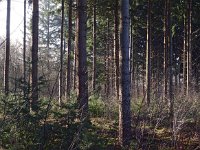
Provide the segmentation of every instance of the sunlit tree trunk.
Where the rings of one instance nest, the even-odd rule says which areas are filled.
[[[33,8],[32,25],[32,102],[31,104],[32,110],[37,110],[38,96],[38,31],[39,15],[39,4],[38,0],[34,0],[33,3]]]
[[[120,43],[122,56],[121,75],[121,80],[122,96],[120,100],[119,111],[119,142],[121,146],[125,147],[130,145],[131,133],[131,122],[130,103],[130,73],[129,46],[129,18],[129,0],[121,0],[121,7],[120,28]]]

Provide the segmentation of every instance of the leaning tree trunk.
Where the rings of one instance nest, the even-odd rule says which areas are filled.
[[[86,9],[86,5],[87,1],[85,0],[78,0],[78,29],[77,27],[78,33],[77,45],[78,55],[78,90],[79,88],[78,94],[78,98],[79,108],[81,113],[81,117],[82,119],[87,116],[88,110],[88,78],[87,65],[87,61],[86,42],[86,28],[87,28],[86,24],[87,20]]]
[[[119,142],[121,146],[125,147],[130,145],[131,131],[131,122],[130,103],[130,72],[129,53],[129,0],[121,0],[121,17],[120,22],[121,26],[120,31],[120,43],[122,56],[121,75],[121,82],[122,94],[122,98],[120,99],[119,110]]]
[[[33,3],[33,9],[32,26],[32,102],[31,104],[32,110],[37,110],[38,96],[38,31],[39,15],[39,4],[38,0],[34,0]]]
[[[7,96],[9,93],[9,76],[10,60],[10,14],[11,8],[10,10],[11,6],[11,0],[7,0],[7,13],[6,28],[6,54],[5,65],[4,69],[5,67],[4,74],[4,81],[5,95]]]

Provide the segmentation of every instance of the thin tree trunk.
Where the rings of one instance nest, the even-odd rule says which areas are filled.
[[[72,0],[69,0],[69,12],[68,16],[69,14],[68,19],[69,24],[68,29],[68,57],[67,61],[68,59],[67,66],[67,96],[69,99],[70,95],[71,90],[70,92],[71,86],[71,57],[70,59],[71,55],[71,47],[72,49],[71,45],[72,31]]]
[[[151,87],[151,0],[148,0],[148,8],[147,23],[147,41],[146,56],[146,92],[147,103],[148,107],[150,103]]]
[[[120,43],[122,55],[121,78],[122,95],[122,99],[120,99],[119,112],[119,141],[120,145],[124,147],[128,147],[130,145],[131,133],[131,122],[130,103],[130,72],[129,53],[129,8],[129,0],[121,0],[121,17],[120,21],[121,25],[120,32],[120,39],[121,37]]]
[[[27,97],[27,90],[25,84],[26,86],[26,0],[24,0],[24,30],[23,45],[23,77],[24,87],[23,87],[24,101]]]
[[[5,95],[8,96],[9,92],[9,74],[10,70],[9,72],[10,68],[9,70],[10,66],[10,18],[11,4],[11,0],[7,0],[7,13],[6,28],[6,54],[5,65],[4,69],[5,67],[4,74],[4,83],[5,91]]]
[[[49,63],[50,55],[50,3],[48,0],[47,4],[48,2],[47,7],[48,12],[47,15],[47,46],[46,44],[47,48],[47,59],[48,59],[47,61],[48,65],[47,63],[48,71],[49,71],[48,74],[50,73],[50,61]]]
[[[93,13],[93,81],[92,79],[93,91],[97,90],[96,89],[96,0],[94,0]]]
[[[118,13],[119,5],[119,0],[115,0],[115,7],[114,14],[115,14],[114,18],[115,16],[114,21],[114,44],[115,42],[114,46],[115,45],[114,49],[115,53],[115,70],[116,68],[115,72],[116,82],[115,80],[116,94],[118,100],[119,98],[119,73],[120,73],[119,70],[120,66],[119,65],[119,11]]]
[[[60,71],[59,86],[59,106],[63,105],[62,104],[63,92],[63,42],[64,26],[64,0],[62,0],[62,8],[61,12],[62,10],[62,16],[61,14],[62,19],[61,24],[61,36],[60,51]]]
[[[187,27],[186,18],[184,15],[184,29],[183,44],[183,88],[184,94],[186,94],[187,80],[186,75],[187,77],[186,70],[186,64],[187,54],[186,56],[187,42],[186,40],[187,36]]]
[[[166,101],[168,91],[167,86],[168,88],[168,16],[167,18],[168,14],[168,5],[167,1],[169,0],[165,0],[165,4],[164,15],[164,77],[163,75],[164,79],[164,98]]]
[[[111,62],[110,57],[110,47],[109,43],[110,37],[109,39],[110,32],[109,34],[110,26],[109,19],[107,19],[107,42],[106,46],[107,46],[104,56],[105,54],[105,78],[106,76],[105,89],[106,97],[108,98],[110,94],[110,60]]]
[[[33,9],[32,26],[32,101],[31,106],[32,110],[37,110],[38,96],[38,31],[39,15],[39,4],[38,0],[34,0],[33,3]]]
[[[188,6],[187,11],[188,15],[187,16],[188,21],[187,30],[188,34],[187,35],[187,44],[188,42],[187,47],[187,96],[189,96],[189,93],[191,89],[190,90],[191,86],[191,27],[192,11],[192,0],[188,0],[187,3],[187,8]]]
[[[78,47],[76,46],[78,46],[77,41],[78,43],[78,16],[76,12],[75,30],[75,39],[74,54],[74,58],[73,69],[74,67],[73,71],[74,75],[73,76],[73,88],[76,93],[77,93],[76,89],[77,91],[77,71],[78,73],[77,68],[77,57],[78,53],[77,55],[78,51]]]
[[[173,53],[172,40],[171,25],[171,5],[170,0],[168,0],[168,27],[168,40],[169,56],[169,105],[170,109],[169,107],[170,115],[169,113],[170,118],[171,128],[173,128],[173,123],[174,109],[173,111],[174,107],[174,98],[173,83],[173,71],[172,73],[173,65]]]

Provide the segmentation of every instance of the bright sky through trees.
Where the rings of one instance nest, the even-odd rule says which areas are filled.
[[[14,41],[12,42],[18,41],[22,41],[23,37],[23,0],[12,0],[11,3],[11,25],[11,42]],[[5,37],[6,31],[6,17],[7,11],[6,13],[7,7],[7,2],[8,1],[4,0],[0,2],[0,35],[1,37]],[[30,10],[29,7],[28,10]]]

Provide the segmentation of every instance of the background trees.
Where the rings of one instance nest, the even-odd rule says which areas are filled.
[[[55,108],[54,112],[63,114],[62,109],[67,108],[66,113],[70,110],[65,104],[77,103],[79,107],[78,112],[85,117],[91,115],[91,121],[93,125],[97,122],[97,117],[118,121],[112,124],[119,125],[119,139],[119,143],[124,146],[130,144],[130,139],[135,136],[138,141],[136,143],[141,146],[144,141],[145,137],[146,126],[152,126],[156,129],[151,131],[156,133],[157,127],[163,123],[166,128],[168,128],[167,122],[171,122],[171,134],[178,134],[177,130],[181,128],[181,123],[185,123],[187,119],[192,120],[198,124],[198,108],[193,106],[199,104],[199,88],[200,70],[199,49],[200,19],[198,14],[200,7],[198,0],[174,1],[166,0],[162,1],[154,0],[129,1],[109,0],[79,0],[75,1],[69,0],[64,0],[32,1],[27,8],[33,10],[30,21],[26,9],[26,0],[24,2],[24,35],[23,52],[21,45],[12,43],[11,49],[9,51],[9,11],[10,5],[8,0],[7,31],[6,46],[2,36],[0,43],[1,56],[0,59],[1,64],[0,69],[5,71],[1,75],[0,82],[1,90],[5,90],[6,96],[10,90],[10,96],[15,95],[16,100],[21,98],[22,92],[26,94],[24,98],[40,109],[44,109],[44,105],[48,104],[45,112],[43,133],[50,132],[50,128],[46,127],[48,123],[49,111]],[[76,135],[82,134],[77,132],[84,132],[82,123],[79,128],[77,127]],[[64,125],[68,126],[70,122],[76,124],[74,120],[66,121]],[[58,105],[62,100],[63,106],[60,105],[60,110],[56,110]],[[69,143],[76,140],[70,137]],[[188,113],[181,111],[188,110]],[[196,117],[191,116],[192,112]],[[50,134],[43,137],[50,137]]]

